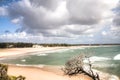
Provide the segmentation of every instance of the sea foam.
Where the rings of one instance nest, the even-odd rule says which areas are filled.
[[[115,60],[120,60],[120,54],[118,54],[112,59]]]
[[[116,76],[114,75],[110,75],[112,76],[108,79],[111,80],[118,80],[120,79]]]
[[[37,56],[45,56],[49,54],[42,53],[41,54],[37,54]]]
[[[24,59],[20,60],[23,62],[26,62],[26,60]]]
[[[103,57],[94,56],[90,57],[90,59],[91,62],[100,61],[111,60],[111,58]]]

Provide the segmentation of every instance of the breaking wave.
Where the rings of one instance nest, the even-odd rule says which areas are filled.
[[[49,54],[42,53],[41,54],[37,54],[37,56],[45,56]]]
[[[23,62],[26,62],[26,60],[24,59],[20,60]]]
[[[91,62],[100,61],[111,60],[111,58],[105,57],[92,56],[91,58],[90,56],[90,60]]]
[[[120,60],[120,54],[116,54],[118,55],[114,56],[113,60]]]

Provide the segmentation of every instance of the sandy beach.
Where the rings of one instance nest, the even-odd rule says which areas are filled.
[[[46,53],[53,52],[60,50],[71,49],[75,49],[79,48],[84,49],[82,48],[91,47],[89,46],[72,46],[70,47],[48,47],[34,48],[10,48],[0,49],[0,58],[5,57],[14,56],[19,55],[23,55],[28,54],[32,52],[39,52],[44,53],[42,52]]]
[[[9,65],[8,70],[8,75],[12,75],[17,76],[22,75],[26,77],[26,80],[92,80],[91,78],[86,75],[82,74],[80,74],[75,76],[69,77],[71,76],[64,75],[63,71],[61,70],[61,66],[45,66],[45,65],[37,67],[33,66],[24,66],[7,64]],[[50,47],[34,48],[16,48],[4,49],[0,49],[0,58],[9,57],[14,56],[15,57],[19,55],[24,55],[28,54],[32,52],[42,52],[40,53],[46,52],[50,52],[51,50],[51,52],[60,50],[69,49],[84,48],[89,46],[78,47],[80,46],[76,47],[75,46],[73,47]],[[105,73],[105,75],[104,77],[103,74],[104,73],[100,73],[100,77],[101,75],[102,77],[103,75],[102,80],[107,80],[107,79],[112,77],[110,75]],[[120,79],[116,79],[114,80],[118,80]],[[113,79],[108,79],[111,80]]]
[[[90,80],[92,79],[87,76],[82,74],[78,76],[69,77],[69,76],[64,75],[63,70],[62,72],[61,67],[50,66],[38,67],[40,68],[36,67],[21,66],[15,65],[9,65],[8,70],[8,74],[11,75],[17,76],[22,75],[26,77],[26,80],[79,80],[79,77],[82,80]],[[69,49],[74,48],[72,49],[79,48],[81,47],[43,47],[41,48],[16,48],[4,49],[0,49],[0,56],[1,58],[13,56],[22,55],[28,54],[32,52],[47,52],[60,50],[65,49]]]
[[[66,75],[64,75],[61,69],[59,68],[61,67],[55,67],[47,66],[39,68],[35,67],[30,67],[20,66],[10,65],[8,71],[8,73],[9,75],[13,75],[17,76],[22,75],[26,77],[26,80],[93,80],[91,78],[83,74],[78,75],[70,77]]]
[[[68,49],[65,47],[42,47],[40,48],[10,48],[6,49],[8,48],[4,49],[0,49],[0,57],[6,57],[18,55],[22,55],[27,54],[33,52],[42,52],[40,53],[45,52],[56,51],[57,50]]]

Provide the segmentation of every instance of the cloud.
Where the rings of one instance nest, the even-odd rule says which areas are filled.
[[[114,10],[115,11],[115,15],[113,19],[113,25],[111,26],[111,33],[113,33],[115,35],[115,38],[118,38],[120,40],[120,0],[116,7]],[[120,42],[120,41],[119,42]]]
[[[5,31],[3,32],[7,34],[11,33],[9,30],[7,30]]]
[[[5,42],[39,42],[44,38],[41,36],[36,36],[28,34],[25,32],[11,33],[5,32],[5,34],[0,34],[0,41]]]
[[[104,0],[91,0],[93,1],[85,0],[86,1],[78,0],[74,1],[70,0],[44,0],[21,0],[23,1],[15,2],[8,7],[8,11],[9,15],[12,19],[12,22],[17,22],[19,21],[15,19],[18,19],[23,16],[21,26],[22,24],[22,29],[29,33],[45,33],[51,30],[52,32],[54,28],[55,29],[61,29],[61,27],[65,27],[65,25],[71,25],[67,28],[70,30],[72,24],[72,26],[74,26],[79,25],[78,29],[79,31],[74,30],[76,29],[76,27],[74,27],[75,29],[71,29],[73,30],[71,31],[66,30],[66,31],[74,33],[75,32],[80,32],[77,34],[84,33],[83,31],[91,28],[88,28],[89,24],[93,30],[93,26],[92,25],[100,23],[106,16],[104,15],[106,11],[109,14],[111,7],[111,3],[105,3]],[[83,29],[82,28],[82,26],[85,26],[85,29],[83,30],[80,30],[79,28]],[[62,30],[64,30],[63,28]]]
[[[36,6],[37,7],[42,6],[46,8],[54,11],[57,7],[59,4],[59,2],[64,1],[62,0],[57,1],[59,0],[30,0],[30,2],[32,6]]]
[[[114,25],[118,26],[119,28],[120,26],[120,0],[116,8],[115,9],[116,14],[113,20]]]
[[[16,19],[12,19],[11,22],[15,24],[16,24],[20,23],[21,19],[22,18],[14,18]]]
[[[109,16],[108,15],[110,16],[111,12],[111,10],[114,6],[115,8],[116,3],[115,2],[117,1],[105,0],[91,0],[93,1],[89,0],[83,0],[85,1],[81,0],[77,0],[75,1],[71,0],[67,0],[67,7],[69,12],[71,16],[71,23],[74,23],[72,22],[79,24],[89,25],[96,24],[100,22],[105,18]]]
[[[118,12],[115,16],[116,11],[114,14],[113,10],[118,2],[118,0],[76,0],[77,1],[70,0],[20,0],[22,1],[13,2],[5,8],[1,7],[0,6],[0,11],[2,11],[2,13],[0,13],[0,15],[6,14],[7,13],[10,18],[12,23],[17,24],[18,24],[22,27],[21,28],[17,29],[15,34],[19,35],[18,33],[26,32],[26,36],[23,37],[31,36],[33,37],[33,35],[38,36],[33,38],[35,39],[39,39],[38,37],[40,36],[40,40],[42,35],[42,39],[46,39],[48,36],[51,41],[56,39],[59,43],[60,40],[74,40],[73,41],[73,42],[79,40],[78,38],[88,39],[89,40],[94,41],[98,38],[94,39],[92,38],[98,37],[95,35],[98,35],[103,36],[108,35],[108,31],[104,30],[105,28],[106,30],[106,26],[111,26],[113,21],[115,25],[119,25],[119,16]],[[111,32],[114,31],[111,27]],[[87,37],[82,37],[82,36],[86,36]],[[114,17],[114,22],[113,20]],[[77,39],[75,40],[72,39]]]
[[[102,31],[102,35],[104,36],[108,34],[107,33],[106,31]]]
[[[7,15],[7,12],[5,7],[0,7],[0,16],[4,16]]]

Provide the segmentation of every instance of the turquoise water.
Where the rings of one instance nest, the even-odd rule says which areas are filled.
[[[17,57],[12,57],[5,59],[1,59],[0,62],[5,63],[15,64],[32,65],[38,65],[42,64],[49,65],[64,65],[67,60],[72,57],[77,55],[85,53],[84,54],[91,57],[90,58],[90,59],[93,63],[94,68],[101,70],[105,72],[106,72],[120,76],[120,46],[114,46],[104,47],[100,46],[102,47],[92,47],[77,49],[67,49],[55,52],[46,53],[42,53],[38,52],[29,53],[29,55],[19,56],[16,58]]]

